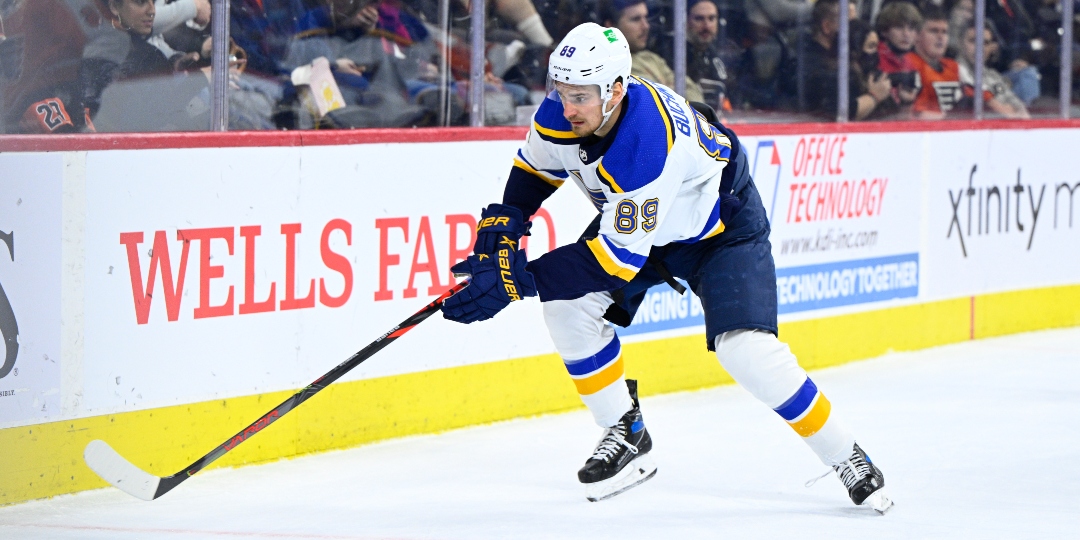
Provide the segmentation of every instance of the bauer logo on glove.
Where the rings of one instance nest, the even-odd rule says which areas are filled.
[[[481,254],[490,254],[495,252],[502,240],[506,238],[516,243],[522,235],[528,235],[532,222],[525,221],[520,210],[512,206],[497,204],[492,204],[481,211],[481,218],[476,228],[477,236],[474,246],[474,253]]]
[[[504,289],[510,301],[516,301],[522,299],[518,294],[517,286],[514,281],[514,277],[510,260],[510,253],[517,243],[504,236],[500,244],[503,245],[509,245],[509,248],[503,248],[498,251],[498,261],[501,271],[500,273]],[[524,259],[524,253],[521,258]]]
[[[484,228],[496,226],[501,226],[506,227],[510,226],[510,218],[507,216],[496,217],[492,216],[484,219],[478,224],[477,229],[478,232]]]
[[[511,302],[537,294],[534,278],[525,268],[527,261],[525,251],[516,249],[517,241],[503,234],[498,243],[498,251],[492,255],[482,253],[472,255],[451,268],[456,277],[471,276],[470,284],[462,291],[443,302],[442,310],[445,318],[466,324],[492,318]]]

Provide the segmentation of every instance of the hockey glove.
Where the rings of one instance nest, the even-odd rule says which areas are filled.
[[[501,239],[497,250],[492,254],[474,254],[451,268],[452,272],[458,276],[467,275],[471,276],[470,284],[463,290],[444,301],[442,309],[445,318],[465,324],[490,319],[512,302],[526,297],[535,296],[537,292],[533,275],[525,269],[527,259],[524,251],[516,249],[517,242],[504,235]]]
[[[477,254],[493,254],[498,248],[498,244],[504,235],[516,244],[522,235],[527,235],[532,222],[524,222],[521,210],[511,206],[499,204],[491,204],[482,211],[480,221],[477,226],[477,236],[473,251]]]

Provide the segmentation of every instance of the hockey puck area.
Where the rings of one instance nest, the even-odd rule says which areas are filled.
[[[65,540],[202,539],[468,539],[783,538],[1067,538],[1075,536],[1077,483],[1061,480],[1080,478],[1080,434],[1073,428],[1080,406],[1080,329],[1065,329],[962,343],[923,351],[896,354],[813,373],[815,381],[855,433],[860,445],[884,473],[887,494],[896,504],[882,517],[872,505],[854,506],[834,473],[806,488],[803,483],[827,470],[782,420],[736,386],[641,399],[642,414],[655,443],[649,455],[663,473],[601,503],[588,503],[576,476],[601,432],[584,410],[405,439],[249,467],[205,471],[154,502],[144,502],[111,488],[0,508],[0,538]],[[127,479],[139,477],[117,465],[114,472]],[[649,380],[640,380],[641,392],[647,397]],[[1032,463],[1054,463],[1053,467],[1031,467]]]

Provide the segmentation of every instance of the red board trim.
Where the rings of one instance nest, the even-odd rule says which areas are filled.
[[[322,146],[333,145],[520,140],[525,137],[527,127],[511,127],[329,130],[150,133],[59,135],[0,135],[0,152],[34,152],[187,148]],[[1044,120],[983,120],[843,123],[755,124],[728,124],[738,135],[759,136],[847,133],[889,133],[978,130],[1076,129],[1080,127],[1080,119],[1048,119]]]

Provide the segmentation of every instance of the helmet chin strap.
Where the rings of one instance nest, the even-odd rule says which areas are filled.
[[[613,97],[613,92],[609,91],[602,104],[602,110],[603,120],[597,130],[603,129],[603,128],[609,120],[614,111],[617,107],[617,105],[612,107],[610,111],[607,110],[607,106],[611,101]]]

